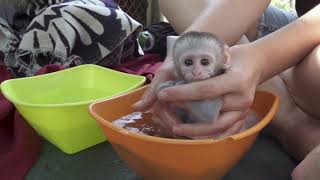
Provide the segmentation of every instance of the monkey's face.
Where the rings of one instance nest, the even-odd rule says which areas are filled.
[[[186,81],[191,82],[207,79],[215,75],[216,69],[217,69],[219,65],[218,60],[213,54],[208,51],[196,51],[191,52],[187,52],[182,55],[179,59],[180,70],[181,74]]]

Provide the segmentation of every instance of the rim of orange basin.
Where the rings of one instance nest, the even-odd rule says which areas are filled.
[[[145,141],[167,144],[193,145],[208,144],[210,144],[215,143],[223,141],[234,140],[238,140],[249,136],[262,130],[272,119],[278,108],[279,104],[279,97],[272,93],[264,91],[258,91],[264,93],[271,94],[275,99],[270,110],[269,111],[257,124],[250,128],[240,133],[220,139],[199,139],[201,140],[175,139],[158,137],[142,134],[137,133],[115,126],[115,125],[99,116],[98,114],[93,111],[93,107],[101,102],[105,101],[105,100],[97,102],[95,102],[89,105],[89,112],[100,124],[104,125],[117,132],[123,135],[133,138]],[[122,96],[128,94],[127,92],[126,94],[120,95]],[[114,97],[109,99],[109,100],[114,98],[118,97]],[[136,90],[137,92],[140,88]]]

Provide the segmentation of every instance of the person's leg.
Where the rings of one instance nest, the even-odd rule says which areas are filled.
[[[319,80],[320,70],[320,46],[318,46],[298,65],[262,84],[258,89],[267,90],[273,92],[281,97],[280,108],[274,119],[270,125],[271,134],[278,139],[283,146],[288,152],[290,154],[298,160],[303,160],[295,169],[292,174],[293,179],[318,179],[320,172],[320,106],[320,84]],[[259,32],[260,36],[268,34],[268,30],[276,27],[274,26],[268,27],[272,21],[266,22],[268,23],[263,25]],[[273,12],[273,16],[266,15],[271,19],[278,17],[277,12]]]
[[[320,45],[318,45],[301,63],[294,68],[284,72],[281,76],[290,89],[289,90],[298,106],[306,112],[312,115],[317,118],[320,118],[320,92],[319,94],[320,87],[320,83],[319,79],[320,75]]]
[[[295,180],[318,180],[320,176],[320,171],[319,173],[320,165],[319,159],[320,155],[320,146],[318,146],[312,150],[300,164],[296,167],[292,173],[292,179]]]
[[[308,153],[320,143],[320,115],[319,117],[320,109],[320,84],[319,80],[320,70],[320,46],[318,46],[298,65],[288,70],[280,75],[283,83],[285,84],[293,102],[295,103],[295,110],[291,110],[291,112],[299,113],[289,119],[290,112],[286,112],[288,115],[284,114],[275,121],[272,124],[275,129],[279,129],[279,132],[275,134],[286,148],[295,157],[300,160],[304,158]]]
[[[297,66],[281,74],[281,76],[292,96],[295,103],[301,110],[300,114],[304,114],[300,119],[293,117],[290,121],[290,126],[285,126],[285,121],[281,122],[280,119],[275,125],[282,131],[286,132],[286,134],[279,136],[282,143],[287,149],[295,149],[292,154],[303,160],[292,173],[293,179],[308,179],[306,180],[318,179],[320,175],[320,92],[320,84],[319,80],[320,74],[320,44]]]
[[[289,154],[298,160],[302,160],[320,141],[320,131],[319,120],[314,118],[309,114],[301,110],[299,106],[298,107],[288,90],[288,87],[280,77],[281,76],[277,76],[273,78],[262,84],[258,88],[258,90],[264,90],[272,92],[276,94],[280,97],[280,106],[278,111],[274,118],[271,122],[268,130],[271,135],[276,138]]]
[[[194,0],[190,1],[182,0],[160,0],[159,3],[162,14],[163,13],[170,23],[178,33],[180,33],[187,29],[192,23],[200,14],[205,8],[206,6],[207,0],[198,0],[194,1]]]

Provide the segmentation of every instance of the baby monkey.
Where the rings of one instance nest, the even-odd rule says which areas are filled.
[[[192,32],[187,32],[177,38],[173,46],[172,53],[174,64],[177,75],[177,79],[174,81],[167,81],[159,86],[158,91],[171,86],[185,84],[203,80],[222,74],[230,67],[230,58],[228,46],[213,34],[206,32],[202,32],[190,31]],[[223,97],[217,97],[217,98],[202,100],[184,102],[182,107],[173,106],[172,110],[177,116],[186,123],[209,122],[215,121],[218,117],[223,104]]]

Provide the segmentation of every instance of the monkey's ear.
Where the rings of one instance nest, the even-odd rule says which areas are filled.
[[[229,69],[231,67],[231,63],[230,52],[229,47],[226,45],[224,45],[224,52],[223,65],[223,69]]]

